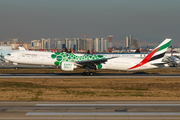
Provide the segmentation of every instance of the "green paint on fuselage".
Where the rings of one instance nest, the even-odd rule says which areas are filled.
[[[83,61],[90,60],[103,59],[107,59],[102,55],[96,55],[86,54],[82,56],[77,56],[72,53],[60,53],[56,52],[56,53],[51,54],[51,58],[54,59],[58,60],[53,63],[58,66],[59,65],[63,62],[68,62]],[[96,65],[97,68],[100,69],[102,68],[102,65]]]

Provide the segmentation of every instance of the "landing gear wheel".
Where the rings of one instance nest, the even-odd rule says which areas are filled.
[[[84,77],[86,74],[86,72],[83,72]]]
[[[94,74],[91,72],[83,72],[83,75],[86,76],[92,76]]]
[[[91,76],[94,74],[91,72],[88,74]]]
[[[89,76],[91,74],[88,72],[86,72],[86,75]]]

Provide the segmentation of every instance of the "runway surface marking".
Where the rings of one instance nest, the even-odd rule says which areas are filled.
[[[100,107],[103,106],[180,106],[180,104],[37,104],[34,106],[54,106],[52,107],[57,106],[67,107],[65,106],[75,107],[80,106],[82,107],[89,106],[87,107],[92,106]]]
[[[180,115],[180,112],[28,112],[24,115],[81,115],[79,116],[84,115],[137,115],[135,116],[139,115],[137,116],[142,115],[161,115],[165,116],[168,115],[174,116],[175,115]]]

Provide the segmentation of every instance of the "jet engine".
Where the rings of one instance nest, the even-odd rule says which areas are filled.
[[[62,62],[61,65],[61,70],[66,71],[72,71],[76,68],[78,67],[73,63],[75,62]]]

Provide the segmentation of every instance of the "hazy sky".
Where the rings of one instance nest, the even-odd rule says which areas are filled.
[[[130,34],[134,37],[138,38],[142,41],[146,40],[146,42],[158,42],[163,40],[167,37],[172,38],[174,42],[178,42],[180,37],[180,0],[0,0],[0,41],[7,39],[14,38],[20,38],[21,41],[29,42],[34,39],[49,38],[81,37],[84,37],[76,34],[87,34],[88,38],[102,37],[106,37],[110,34],[114,35],[114,40],[118,41],[119,40],[125,39],[125,36]]]

